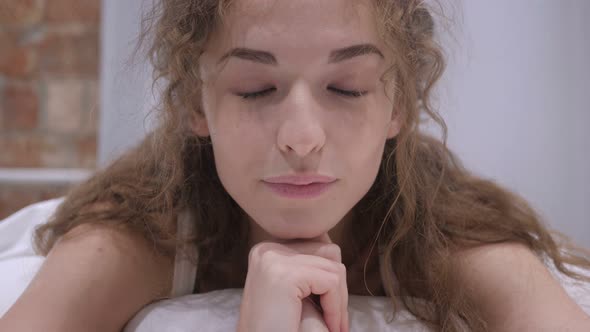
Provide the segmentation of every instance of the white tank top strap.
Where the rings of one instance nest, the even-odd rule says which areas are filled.
[[[173,297],[188,295],[193,293],[197,270],[197,266],[192,263],[180,249],[176,251],[175,259],[173,281],[173,285],[171,295]],[[187,209],[177,216],[177,233],[179,238],[184,238],[194,232],[194,223],[189,209]],[[199,255],[196,251],[195,254]]]

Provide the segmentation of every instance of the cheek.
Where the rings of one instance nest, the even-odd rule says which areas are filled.
[[[385,140],[379,139],[375,139],[375,137],[367,135],[368,136],[356,136],[354,142],[348,145],[345,152],[349,157],[349,162],[351,166],[352,176],[359,179],[365,179],[366,175],[374,173],[369,170],[376,170],[380,165],[383,154],[385,144]]]
[[[391,118],[391,106],[380,98],[374,98],[368,99],[366,103],[362,105],[362,109],[341,110],[331,113],[329,121],[332,125],[332,130],[337,134],[333,135],[342,141],[339,143],[346,143],[354,150],[363,149],[364,146],[369,149],[387,138],[388,125]]]
[[[371,103],[364,111],[360,111],[347,113],[340,116],[332,123],[336,124],[333,128],[335,134],[331,135],[337,140],[335,143],[338,148],[338,154],[348,161],[354,176],[358,175],[363,176],[369,168],[374,169],[378,167],[381,161],[387,136],[388,122],[392,113],[383,104]]]
[[[385,144],[385,140],[375,136],[374,132],[363,135],[355,135],[354,140],[344,147],[342,153],[347,158],[348,168],[347,176],[354,195],[360,195],[355,197],[359,200],[368,192],[375,181],[382,161]]]
[[[255,114],[241,111],[227,104],[225,108],[220,108],[214,124],[216,133],[212,136],[213,148],[215,155],[217,166],[220,172],[227,168],[228,177],[235,173],[243,174],[250,173],[260,167],[269,144],[273,141],[260,119]]]

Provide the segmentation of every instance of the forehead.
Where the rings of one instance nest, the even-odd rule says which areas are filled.
[[[379,44],[377,25],[373,13],[373,7],[369,0],[234,0],[224,18],[224,22],[217,28],[210,41],[210,50],[216,49],[220,51],[232,47],[246,47],[278,51],[281,50],[286,54],[303,50],[310,51],[321,49],[333,49],[356,44],[368,43]]]

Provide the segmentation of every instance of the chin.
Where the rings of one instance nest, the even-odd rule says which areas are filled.
[[[313,218],[308,215],[303,215],[299,214],[295,216],[273,215],[268,214],[255,221],[252,217],[250,221],[254,238],[259,239],[264,239],[280,241],[307,240],[317,238],[328,232],[334,226],[330,223],[325,221],[323,222],[317,218]]]

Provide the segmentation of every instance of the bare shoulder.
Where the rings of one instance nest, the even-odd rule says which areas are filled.
[[[58,241],[50,252],[34,279],[18,300],[0,320],[0,330],[61,331],[120,331],[128,320],[145,305],[170,293],[173,269],[173,260],[155,253],[146,239],[127,231],[94,225],[81,225],[71,230]]]
[[[459,278],[467,291],[467,295],[473,299],[494,331],[555,331],[559,330],[576,331],[590,331],[590,319],[574,301],[570,298],[562,287],[536,255],[524,245],[510,243],[485,245],[461,251],[456,254],[454,261]]]

